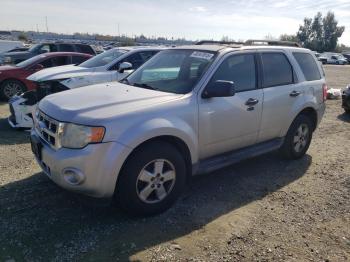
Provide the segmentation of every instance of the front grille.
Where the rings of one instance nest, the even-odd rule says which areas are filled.
[[[38,116],[36,116],[36,124],[35,128],[37,132],[44,141],[52,147],[56,149],[58,149],[60,146],[59,142],[58,137],[59,128],[61,124],[58,121],[51,118],[42,112],[40,110]]]

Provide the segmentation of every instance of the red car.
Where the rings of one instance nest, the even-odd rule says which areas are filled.
[[[72,64],[79,64],[87,60],[92,57],[92,55],[80,53],[66,52],[54,52],[52,53],[47,53],[36,56],[15,65],[11,66],[0,66],[0,96],[5,99],[8,99],[12,96],[18,93],[22,93],[36,88],[36,86],[33,82],[25,79],[30,75],[38,71],[46,68],[65,65]]]

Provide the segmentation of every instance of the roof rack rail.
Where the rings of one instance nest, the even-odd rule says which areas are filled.
[[[207,40],[204,40],[200,41],[194,44],[197,45],[213,44],[226,45],[241,45],[245,44],[242,42],[226,41],[221,41]]]
[[[280,46],[286,46],[297,47],[301,47],[301,45],[299,43],[290,41],[270,40],[255,40],[252,39],[248,40],[243,44],[248,45],[263,45]]]

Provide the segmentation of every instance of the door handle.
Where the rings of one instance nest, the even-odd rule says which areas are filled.
[[[298,91],[296,91],[295,90],[291,92],[290,95],[292,97],[296,97],[300,95],[302,93]]]
[[[252,106],[256,105],[259,101],[259,100],[253,98],[249,98],[246,102],[245,105],[248,106]]]

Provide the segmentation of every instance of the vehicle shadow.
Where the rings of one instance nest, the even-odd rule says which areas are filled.
[[[29,140],[30,132],[23,130],[17,130],[12,128],[9,124],[7,119],[0,119],[0,145],[9,145],[20,144],[29,143]]]
[[[173,241],[194,231],[201,228],[221,216],[254,201],[258,200],[280,189],[303,176],[312,162],[312,158],[308,155],[297,161],[290,161],[280,160],[276,153],[266,155],[243,162],[207,175],[195,177],[186,190],[182,198],[168,211],[158,216],[145,218],[133,218],[129,217],[119,210],[104,204],[92,203],[90,198],[83,197],[63,190],[50,181],[44,174],[38,173],[23,180],[17,181],[0,187],[0,241],[2,245],[0,252],[0,262],[10,257],[20,261],[25,260],[67,260],[108,261],[113,260],[126,261],[139,252],[164,242]]]
[[[337,118],[342,121],[350,123],[350,114],[348,114],[344,112],[343,114],[339,114]]]

